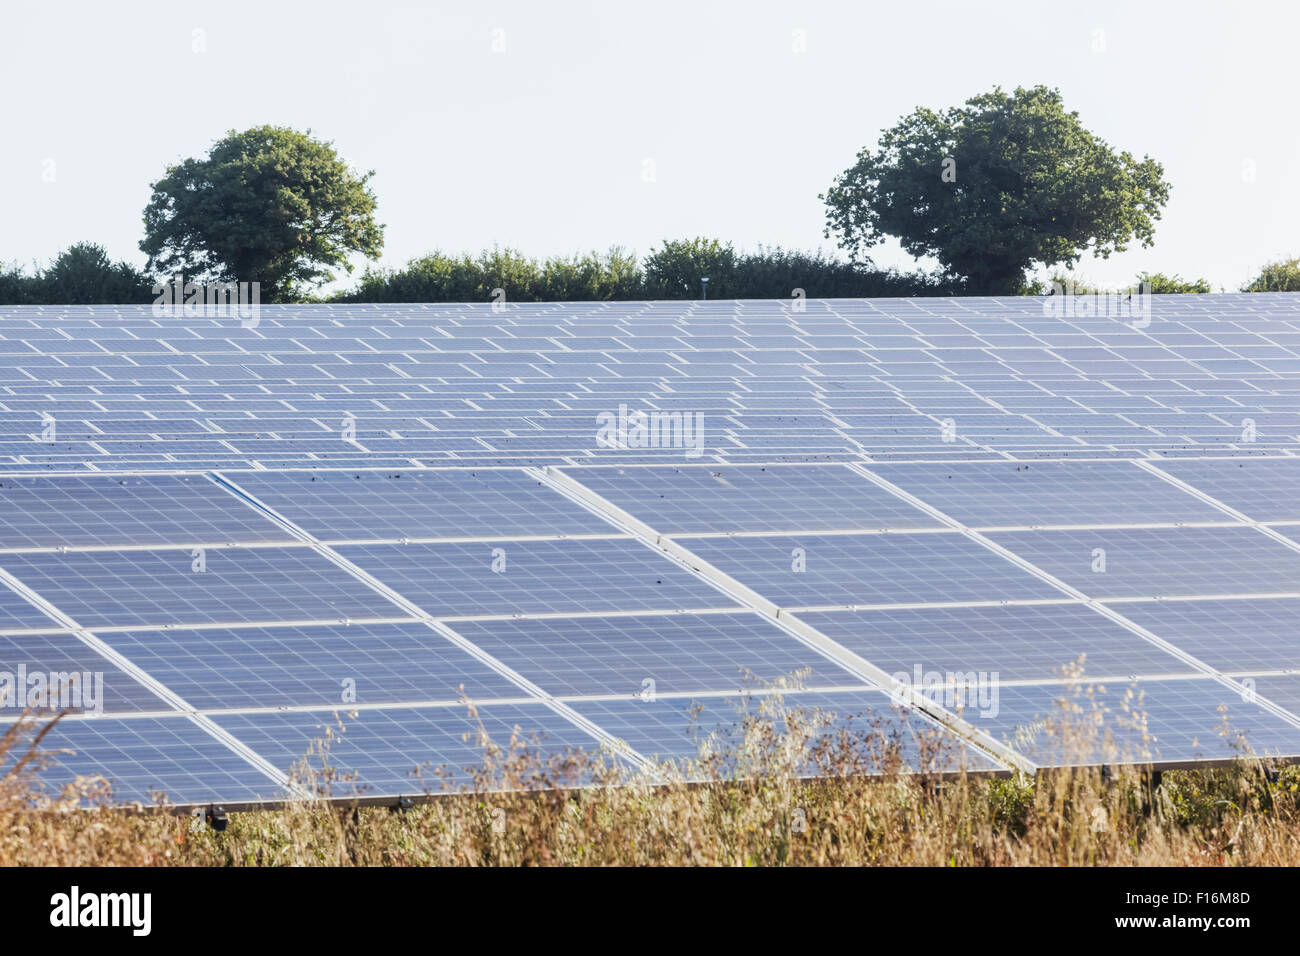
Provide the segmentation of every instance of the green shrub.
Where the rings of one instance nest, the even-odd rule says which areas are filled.
[[[1259,276],[1242,288],[1242,292],[1300,292],[1300,257],[1287,260],[1280,260],[1266,264],[1263,268]]]

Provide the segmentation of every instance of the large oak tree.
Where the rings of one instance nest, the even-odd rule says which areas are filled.
[[[855,260],[888,236],[895,236],[910,255],[936,257],[952,277],[965,280],[968,293],[1012,294],[1021,291],[1031,265],[1072,265],[1086,252],[1105,258],[1135,238],[1148,247],[1169,191],[1161,165],[1145,155],[1140,162],[1127,152],[1117,152],[1081,125],[1077,113],[1066,111],[1057,90],[1039,86],[1008,94],[997,88],[946,111],[918,109],[881,135],[874,153],[866,148],[822,197],[827,207],[827,237],[834,236]]]
[[[183,273],[197,281],[258,281],[265,300],[282,302],[334,277],[330,269],[341,266],[350,273],[349,256],[359,253],[376,259],[382,247],[382,226],[374,222],[376,198],[367,185],[374,172],[358,175],[338,156],[332,145],[290,128],[263,126],[231,133],[216,143],[205,158],[189,159],[168,168],[164,177],[152,185],[153,193],[144,214],[145,236],[140,248],[149,256],[149,267],[167,274]]]

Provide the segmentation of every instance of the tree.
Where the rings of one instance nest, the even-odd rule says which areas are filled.
[[[148,303],[153,300],[153,278],[124,261],[112,262],[102,246],[89,242],[79,242],[64,250],[48,267],[37,275],[36,282],[42,302],[61,304],[99,304]]]
[[[1079,124],[1077,113],[1066,112],[1058,91],[1039,86],[1006,94],[999,88],[942,112],[921,108],[882,133],[876,152],[860,150],[856,163],[838,177],[821,197],[827,207],[827,237],[834,235],[855,260],[888,236],[896,236],[910,255],[936,257],[952,277],[965,279],[967,292],[1006,294],[1019,292],[1032,264],[1072,266],[1086,251],[1103,258],[1123,249],[1132,237],[1149,247],[1169,189],[1160,164],[1145,156],[1140,163],[1127,152],[1118,153]]]
[[[1144,284],[1149,284],[1151,294],[1206,294],[1211,292],[1211,286],[1207,279],[1185,280],[1178,274],[1168,275],[1161,273],[1143,273],[1139,274],[1136,278],[1136,283],[1139,288]]]
[[[149,267],[169,274],[182,273],[196,281],[258,281],[265,300],[283,301],[316,284],[333,279],[331,268],[341,266],[350,273],[349,256],[358,253],[375,259],[382,248],[382,226],[374,222],[376,198],[367,185],[374,171],[357,176],[335,151],[332,145],[291,129],[263,125],[240,133],[232,131],[212,147],[206,158],[186,160],[168,168],[164,177],[152,185],[152,197],[144,212],[145,236],[140,248],[149,256]]]
[[[731,298],[739,295],[736,284],[736,254],[730,243],[698,237],[693,239],[665,240],[661,249],[652,249],[644,264],[645,281],[647,297],[654,299],[696,299],[702,296],[702,278],[709,278],[708,294],[718,298]]]
[[[1242,292],[1300,292],[1300,257],[1287,260],[1280,260],[1268,263],[1263,268],[1259,276],[1242,288]]]
[[[8,265],[0,264],[0,305],[25,305],[39,302],[35,287],[36,281],[25,273],[21,266],[15,262]]]

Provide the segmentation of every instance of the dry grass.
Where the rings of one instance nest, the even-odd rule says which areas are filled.
[[[9,730],[0,743],[0,865],[469,865],[1300,865],[1300,772],[1243,755],[1229,767],[1164,773],[1158,785],[1133,768],[1055,770],[1032,778],[993,779],[957,773],[902,774],[906,754],[915,766],[950,767],[956,757],[924,732],[917,740],[888,723],[844,727],[817,711],[788,708],[775,696],[739,716],[735,726],[701,740],[700,758],[659,770],[667,784],[629,777],[604,753],[569,752],[541,759],[536,742],[519,735],[500,747],[483,740],[485,756],[467,792],[449,794],[402,812],[329,803],[323,798],[351,791],[352,782],[329,763],[334,733],[325,734],[295,773],[317,796],[283,809],[235,814],[223,833],[190,816],[112,810],[103,781],[79,781],[53,797],[39,794],[39,723]],[[1092,732],[1095,703],[1082,696],[1066,703],[1042,731],[1078,741]],[[1129,713],[1141,732],[1140,711]]]

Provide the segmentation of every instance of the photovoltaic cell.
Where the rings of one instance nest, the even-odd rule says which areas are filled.
[[[228,476],[238,485],[310,533],[323,540],[440,537],[506,537],[524,535],[614,533],[611,526],[578,505],[515,470],[470,469],[453,471],[351,472],[261,472]]]
[[[38,548],[90,546],[283,541],[288,536],[260,514],[200,476],[154,475],[150,476],[117,476],[22,478],[0,478],[0,548]]]
[[[455,630],[553,695],[592,695],[715,691],[768,686],[780,680],[800,682],[803,686],[851,684],[861,682],[777,626],[752,613],[725,614],[630,616],[455,623]]]
[[[459,700],[464,696],[477,699],[527,696],[518,687],[423,624],[329,624],[298,627],[256,627],[120,632],[103,635],[109,644],[195,706],[204,710],[284,706],[317,706]]]
[[[19,629],[42,628],[47,629],[58,626],[55,622],[25,598],[4,585],[0,583],[0,629]]]
[[[1079,603],[1050,605],[1016,605],[970,608],[907,608],[860,611],[800,612],[797,617],[892,675],[904,675],[911,683],[918,668],[923,675],[996,674],[999,680],[1049,680],[1063,676],[1065,667],[1079,665],[1082,677],[1126,677],[1130,675],[1174,675],[1194,672],[1188,664]]]
[[[1143,602],[1127,602],[1115,606],[1124,616],[1217,669],[1227,672],[1243,672],[1257,670],[1300,669],[1300,598]]]
[[[1187,596],[1293,592],[1300,583],[1300,553],[1249,527],[1198,528],[1185,527],[1166,529],[1110,529],[1091,531],[1057,531],[993,532],[992,539],[1046,571],[1094,598]]]
[[[233,803],[283,799],[283,790],[271,779],[184,716],[154,717],[63,719],[40,743],[39,751],[47,755],[51,763],[37,776],[37,786],[51,797],[78,778],[102,777],[110,788],[111,802],[138,803],[145,805]]]
[[[1283,521],[1300,520],[1300,458],[1259,458],[1242,456],[1230,459],[1206,459],[1168,460],[1158,463],[1161,469],[1256,521]]]
[[[393,617],[402,614],[392,603],[307,547],[283,548],[211,549],[204,554],[205,570],[195,570],[195,557],[188,549],[11,554],[0,558],[0,565],[82,626],[155,626],[228,622]]]
[[[69,632],[18,636],[0,636],[0,720],[18,718],[25,707],[34,706],[33,713],[107,713],[170,710],[171,706]]]
[[[627,538],[607,540],[580,539],[531,541],[341,546],[337,552],[434,616],[443,616],[590,611],[703,609],[735,606],[735,602],[654,550]]]
[[[690,550],[782,607],[906,603],[960,602],[1061,597],[1060,591],[983,546],[959,534],[927,533],[923,534],[815,535],[768,537],[702,538],[689,540]]]
[[[1215,680],[1201,678],[1094,685],[1005,685],[1000,688],[998,714],[975,721],[978,727],[1003,741],[1039,765],[1083,765],[1103,763],[1170,763],[1204,760],[1228,760],[1240,754],[1233,742],[1242,737],[1255,754],[1291,756],[1300,754],[1300,730]]]
[[[1276,705],[1286,709],[1293,715],[1300,717],[1300,674],[1289,674],[1287,675],[1258,675],[1250,677],[1256,693]]]
[[[970,527],[1024,527],[1044,525],[1083,525],[1209,521],[1227,522],[1233,520],[1211,506],[1125,461],[1027,461],[954,462],[942,465],[881,465],[872,469],[881,476]]]
[[[329,767],[333,772],[328,794],[335,797],[415,795],[481,789],[508,789],[517,784],[500,773],[501,757],[512,752],[530,757],[544,767],[554,760],[562,761],[567,750],[580,750],[594,759],[601,747],[595,739],[541,703],[479,705],[472,715],[466,705],[416,708],[230,714],[221,716],[220,724],[279,768],[289,771],[323,740],[328,751],[307,761],[314,771]],[[586,776],[577,770],[572,783],[586,783]]]
[[[883,528],[928,528],[940,526],[935,520],[842,466],[684,466],[674,467],[568,469],[566,473],[592,491],[649,524],[655,530],[666,534],[741,531],[877,530]]]
[[[788,727],[802,727],[807,740],[794,771],[812,776],[819,769],[814,754],[826,747],[826,765],[836,764],[863,773],[976,770],[998,769],[999,765],[924,718],[898,710],[884,692],[866,689],[857,691],[783,693],[778,699],[755,695],[682,699],[583,701],[574,704],[574,709],[647,757],[668,763],[696,779],[727,779],[738,769],[733,755],[743,751],[745,735],[760,739],[761,732],[750,729],[754,723],[781,734]]]

